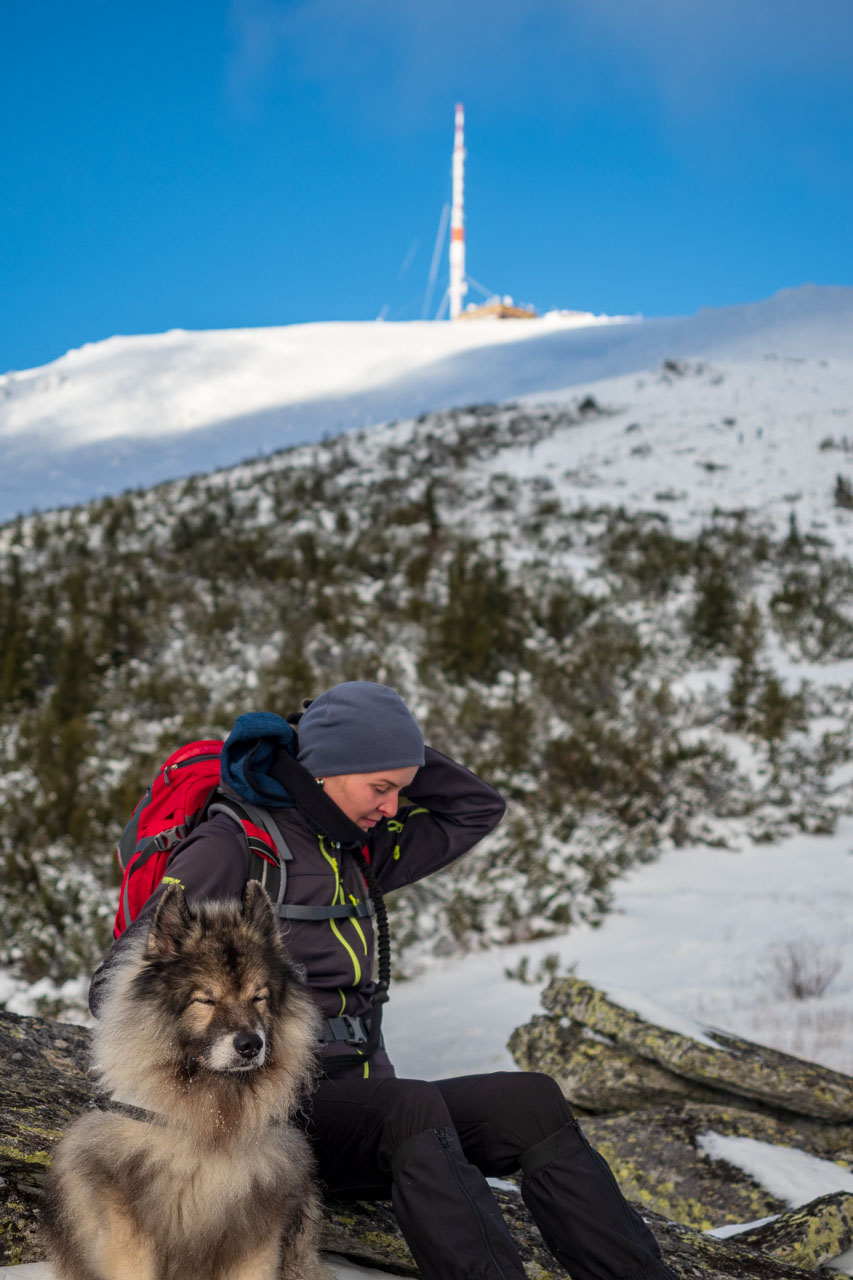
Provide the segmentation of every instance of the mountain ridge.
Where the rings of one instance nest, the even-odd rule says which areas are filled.
[[[93,343],[42,368],[0,376],[0,435],[4,464],[0,482],[0,518],[74,502],[234,464],[245,458],[389,420],[481,401],[503,401],[639,372],[669,358],[847,357],[853,345],[853,289],[840,286],[803,286],[754,304],[698,312],[695,316],[657,319],[553,316],[534,321],[466,322],[460,325],[337,323],[198,333],[183,331]]]

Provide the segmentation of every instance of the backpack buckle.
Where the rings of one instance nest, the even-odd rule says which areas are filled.
[[[367,1042],[368,1037],[365,1030],[364,1022],[362,1018],[345,1014],[340,1016],[350,1034],[345,1042],[348,1046],[356,1047]]]
[[[360,1017],[346,1014],[326,1019],[326,1026],[321,1038],[325,1042],[342,1041],[353,1048],[368,1042],[368,1034],[364,1020]]]

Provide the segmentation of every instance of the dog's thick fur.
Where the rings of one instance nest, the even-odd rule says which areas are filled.
[[[312,1001],[287,958],[268,897],[257,882],[249,882],[243,904],[206,902],[189,909],[180,886],[171,886],[161,900],[148,935],[132,940],[114,969],[93,1036],[93,1066],[105,1090],[124,1110],[93,1112],[76,1121],[57,1148],[48,1180],[45,1227],[57,1276],[67,1280],[330,1280],[313,1243],[318,1214],[310,1149],[303,1134],[288,1123],[310,1083],[317,1040],[317,1016]]]

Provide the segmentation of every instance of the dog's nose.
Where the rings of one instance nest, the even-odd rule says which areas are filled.
[[[241,1032],[234,1036],[234,1046],[238,1054],[246,1060],[250,1060],[258,1056],[263,1046],[263,1041],[261,1036],[256,1033],[246,1032]]]

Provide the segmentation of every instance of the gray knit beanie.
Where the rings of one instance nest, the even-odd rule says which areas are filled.
[[[352,681],[337,685],[317,697],[302,715],[298,725],[298,759],[313,776],[318,778],[353,773],[365,773],[424,765],[424,738],[412,714],[396,691],[385,685],[364,681]]]

